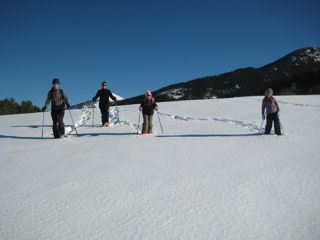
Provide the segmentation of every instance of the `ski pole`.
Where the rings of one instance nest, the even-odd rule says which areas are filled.
[[[164,133],[163,130],[162,124],[160,119],[159,112],[157,110],[157,114],[159,121],[162,133],[163,134]]]
[[[263,118],[260,128],[259,133],[261,133],[262,128],[264,121],[264,120]]]
[[[73,125],[77,136],[78,136],[77,128],[76,127],[73,119],[72,114],[70,109],[68,109],[70,114]]]
[[[137,136],[139,133],[139,127],[140,123],[141,111],[139,109],[139,117],[137,131]]]
[[[92,127],[94,127],[94,116],[95,118],[94,113],[95,106],[94,103],[96,102],[92,101],[91,103],[92,107],[93,110],[91,111],[93,112],[92,115]]]
[[[41,138],[43,138],[43,134],[44,122],[44,113],[46,112],[43,111],[42,124],[42,133]]]
[[[120,121],[119,110],[118,106],[115,102],[116,108],[116,110],[118,118],[118,122],[120,125]]]
[[[94,101],[91,101],[92,111],[92,127],[94,127],[94,107],[95,109]]]
[[[94,127],[94,106],[92,109],[92,127]]]

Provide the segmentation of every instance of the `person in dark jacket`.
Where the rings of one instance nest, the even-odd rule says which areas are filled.
[[[65,111],[65,105],[69,108],[70,108],[70,104],[67,96],[60,87],[60,80],[58,79],[53,79],[52,84],[52,88],[48,93],[45,103],[44,108],[43,106],[42,111],[46,110],[50,102],[51,102],[51,115],[53,123],[53,128],[52,126],[54,137],[55,138],[59,138],[65,134],[65,129],[63,120]]]
[[[140,112],[141,110],[143,114],[143,125],[142,134],[151,134],[153,131],[153,118],[154,110],[158,111],[158,106],[155,101],[155,100],[152,96],[152,95],[151,91],[146,91],[145,95],[144,100],[141,104],[139,108]]]
[[[282,135],[281,130],[280,122],[279,118],[279,114],[278,114],[280,110],[279,106],[276,100],[273,96],[273,89],[269,88],[265,90],[265,96],[262,102],[262,118],[264,121],[266,117],[267,118],[267,120],[265,128],[265,134],[270,134],[272,127],[273,121],[274,123],[275,133],[278,135]],[[265,115],[266,112],[266,116]]]
[[[92,101],[95,102],[99,97],[99,106],[101,113],[101,117],[102,125],[106,127],[110,126],[109,125],[109,113],[110,103],[109,98],[110,98],[114,101],[116,101],[116,98],[108,88],[107,90],[107,85],[105,81],[103,81],[101,85],[101,89],[97,91],[95,97],[93,97]]]

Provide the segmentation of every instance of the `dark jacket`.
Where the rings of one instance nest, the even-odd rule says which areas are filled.
[[[69,103],[67,95],[64,93],[62,89],[56,89],[52,88],[48,93],[45,104],[45,108],[47,108],[47,107],[51,101],[51,109],[54,110],[61,110],[65,108],[65,105],[67,105],[67,107],[70,107],[70,103]]]
[[[99,97],[99,107],[109,105],[109,98],[110,98],[114,101],[116,101],[116,97],[114,96],[113,95],[109,89],[101,89],[99,90],[98,90],[95,96],[95,97],[91,100],[95,102]]]
[[[142,102],[140,106],[142,109],[143,114],[152,115],[154,114],[154,111],[157,106],[158,108],[158,105],[156,103],[154,98],[153,98],[150,100],[149,100],[145,98],[143,102]]]

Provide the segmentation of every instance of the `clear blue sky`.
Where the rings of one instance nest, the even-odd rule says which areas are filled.
[[[13,96],[17,101],[30,100],[42,107],[53,78],[60,78],[64,90],[69,96],[71,104],[91,99],[99,87],[102,80],[106,80],[112,91],[125,97],[131,97],[142,93],[147,89],[154,90],[172,83],[190,80],[199,77],[218,74],[248,66],[258,67],[271,62],[296,49],[311,46],[320,46],[320,0],[283,1],[279,0],[253,1],[241,0],[129,0],[98,1],[91,0],[0,0],[0,99]]]

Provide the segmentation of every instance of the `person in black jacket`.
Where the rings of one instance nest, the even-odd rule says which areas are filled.
[[[108,127],[109,125],[109,109],[110,105],[109,98],[110,98],[114,101],[116,101],[116,98],[108,88],[107,90],[107,85],[105,81],[103,81],[102,84],[102,86],[100,90],[98,90],[95,96],[92,100],[94,103],[99,97],[99,106],[101,113],[102,126]]]
[[[63,120],[65,111],[65,105],[69,108],[70,108],[70,104],[67,96],[60,87],[60,80],[58,79],[53,79],[52,84],[52,88],[48,93],[44,107],[42,109],[43,113],[46,110],[51,100],[51,115],[53,123],[53,130],[54,138],[59,138],[65,134],[65,129]]]
[[[144,100],[141,104],[139,108],[140,112],[141,110],[143,114],[143,125],[142,134],[151,134],[153,131],[153,118],[154,110],[158,111],[158,106],[155,101],[155,100],[152,96],[152,95],[151,91],[146,91]]]

